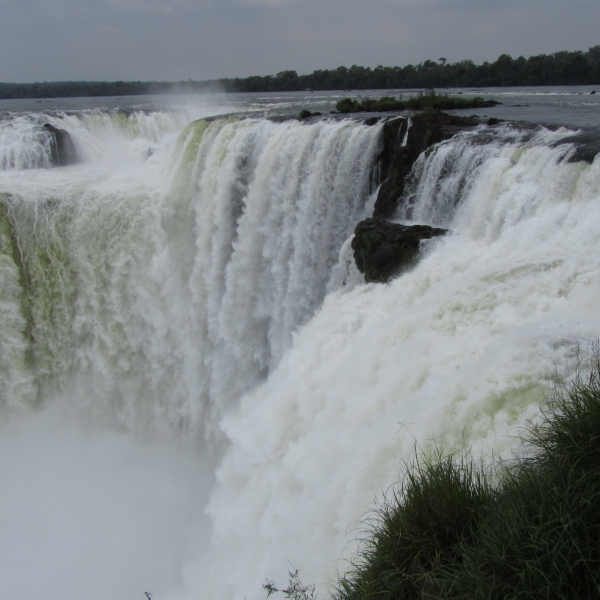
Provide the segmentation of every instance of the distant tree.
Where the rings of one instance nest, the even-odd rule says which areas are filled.
[[[332,70],[316,70],[312,73],[300,76],[293,70],[282,71],[273,76],[258,76],[200,81],[187,80],[175,84],[171,82],[40,82],[25,84],[0,83],[0,98],[53,98],[57,97],[142,95],[152,93],[166,93],[183,88],[191,92],[216,89],[234,92],[294,91],[308,88],[318,90],[429,88],[437,87],[551,85],[600,85],[600,44],[584,52],[574,52],[562,51],[547,55],[514,58],[504,53],[493,63],[485,62],[477,66],[470,59],[448,64],[447,58],[442,57],[436,62],[429,60],[417,65],[408,64],[403,67],[387,67],[380,64],[374,69],[353,65],[348,69],[344,65]]]

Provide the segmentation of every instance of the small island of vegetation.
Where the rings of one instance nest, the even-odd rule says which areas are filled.
[[[336,106],[337,110],[341,113],[364,112],[382,112],[410,110],[420,111],[425,109],[446,110],[492,107],[501,103],[494,100],[485,100],[481,97],[467,98],[454,97],[447,94],[437,94],[434,89],[426,93],[422,93],[406,99],[390,97],[383,97],[379,99],[363,98],[359,100],[353,100],[348,97],[339,101]]]

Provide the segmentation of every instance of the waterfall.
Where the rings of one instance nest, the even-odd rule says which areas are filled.
[[[382,126],[349,121],[276,122],[253,118],[190,119],[190,114],[83,111],[74,114],[19,116],[1,121],[0,156],[9,156],[0,172],[0,478],[5,493],[0,503],[0,523],[9,523],[0,576],[9,597],[30,597],[37,592],[67,600],[141,597],[148,590],[158,599],[263,599],[266,578],[285,584],[289,570],[298,569],[304,583],[317,583],[323,596],[356,548],[357,522],[398,479],[403,460],[409,460],[416,446],[426,451],[434,439],[449,449],[472,448],[475,454],[508,453],[520,426],[534,418],[556,372],[568,372],[579,349],[600,336],[597,302],[600,280],[595,251],[600,241],[600,162],[571,162],[574,146],[560,142],[573,132],[479,126],[433,147],[416,161],[395,219],[446,228],[449,234],[424,243],[418,264],[388,284],[364,284],[352,262],[351,235],[357,223],[372,214]],[[45,122],[69,131],[83,162],[51,170],[35,132]]]
[[[1,345],[5,354],[13,354],[8,368],[29,380],[22,395],[9,379],[5,403],[29,405],[69,386],[85,399],[86,409],[136,431],[214,428],[223,409],[264,380],[290,345],[293,332],[308,319],[321,304],[341,248],[360,219],[369,212],[370,179],[379,145],[379,129],[350,122],[302,124],[295,122],[277,124],[261,119],[194,121],[183,130],[169,157],[136,165],[135,179],[124,189],[123,181],[97,181],[76,173],[69,184],[53,190],[32,186],[2,198],[8,290],[21,283],[21,310],[16,310],[17,291],[11,297],[14,326]],[[36,174],[51,184],[53,173],[43,172]]]
[[[399,479],[403,460],[409,460],[417,447],[426,452],[434,440],[449,450],[471,448],[475,456],[508,452],[526,419],[534,419],[556,373],[564,374],[573,366],[577,351],[599,337],[598,301],[600,274],[594,249],[600,241],[600,163],[568,162],[574,147],[557,143],[568,132],[541,130],[532,136],[504,126],[493,133],[482,128],[459,135],[420,157],[406,199],[413,221],[450,228],[448,236],[429,241],[418,266],[389,284],[371,284],[329,293],[320,311],[298,332],[293,345],[267,383],[241,400],[240,410],[222,420],[231,444],[217,472],[217,485],[208,507],[214,522],[213,546],[215,570],[211,597],[261,597],[260,586],[267,577],[286,584],[288,570],[298,569],[304,583],[329,582],[345,569],[356,547],[357,523],[376,499]]]

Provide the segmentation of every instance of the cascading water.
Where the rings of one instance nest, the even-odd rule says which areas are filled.
[[[372,210],[371,181],[379,144],[379,129],[349,121],[306,124],[240,118],[192,122],[176,137],[167,129],[161,136],[115,134],[98,126],[106,117],[72,116],[85,124],[84,134],[71,122],[70,133],[85,159],[81,165],[52,170],[6,171],[0,175],[2,189],[1,238],[4,320],[0,342],[4,420],[38,407],[49,417],[31,415],[10,428],[34,427],[21,435],[47,441],[53,436],[44,429],[78,430],[81,419],[94,431],[124,431],[141,441],[120,442],[123,453],[139,453],[138,443],[157,445],[190,445],[196,450],[170,448],[139,484],[154,497],[153,476],[188,499],[195,497],[194,509],[186,509],[203,530],[201,515],[212,477],[210,463],[219,456],[219,417],[245,393],[265,379],[291,343],[293,331],[312,315],[324,298],[340,249],[357,222]],[[93,464],[97,454],[104,451],[107,463],[97,464],[101,478],[114,471],[117,480],[129,475],[100,433],[86,443],[74,432],[71,448]],[[138,573],[124,566],[108,587],[91,582],[98,596],[124,597]],[[183,552],[185,535],[179,510],[161,505],[162,487],[148,510],[176,512],[174,531],[164,553]],[[69,473],[56,475],[58,487],[79,474],[81,463],[63,459]],[[154,578],[159,591],[172,586],[177,564]],[[77,598],[84,590],[50,585],[51,595]],[[40,458],[28,450],[22,471],[39,472]],[[60,440],[44,450],[45,457],[68,452]],[[166,476],[168,460],[187,461],[189,471],[179,467]],[[66,528],[65,549],[78,542],[72,527]],[[53,407],[70,417],[58,426]],[[159,145],[152,155],[142,151],[151,142]],[[199,455],[192,469],[185,451]],[[135,564],[146,567],[148,549]],[[6,573],[13,594],[20,586]],[[101,536],[100,552],[112,545]],[[53,570],[59,573],[68,567],[59,561]],[[103,151],[95,154],[88,149],[104,144]],[[135,499],[135,494],[125,501],[125,512]],[[200,535],[199,545],[206,545],[209,535]],[[168,565],[176,559],[162,556],[161,562]],[[36,554],[43,563],[43,543]]]
[[[47,123],[54,127],[67,130],[76,138],[78,151],[84,160],[97,162],[103,158],[115,162],[128,157],[146,156],[170,138],[177,135],[190,121],[205,116],[230,112],[232,107],[189,107],[184,110],[172,110],[154,111],[132,110],[126,111],[118,109],[107,110],[95,109],[72,111],[50,111],[46,113],[9,113],[0,119],[0,171],[46,168],[52,166],[52,135],[43,127]]]
[[[263,120],[195,121],[183,131],[168,166],[152,160],[138,165],[138,185],[122,192],[113,182],[84,182],[39,194],[39,186],[30,186],[4,198],[7,259],[12,259],[13,280],[18,269],[21,282],[23,336],[32,340],[11,368],[22,371],[29,353],[30,378],[39,398],[70,386],[85,397],[91,411],[106,414],[135,431],[214,426],[221,409],[263,380],[290,344],[292,332],[320,306],[341,246],[368,208],[369,179],[378,146],[378,130],[353,123],[276,124]],[[11,395],[6,402],[31,404],[33,400]],[[148,176],[153,186],[139,185]],[[150,173],[163,167],[163,177]],[[4,346],[14,347],[12,336]]]
[[[239,410],[222,421],[231,443],[217,473],[217,484],[208,508],[213,520],[214,586],[208,595],[237,598],[252,587],[256,598],[266,575],[285,584],[288,570],[298,569],[304,583],[332,581],[353,553],[356,522],[379,494],[398,479],[403,460],[410,459],[417,445],[425,451],[434,438],[448,449],[471,447],[476,456],[505,451],[526,419],[534,417],[556,371],[566,373],[578,348],[597,338],[600,327],[597,308],[600,275],[594,250],[600,241],[600,163],[567,162],[574,149],[569,145],[552,146],[568,132],[540,130],[535,136],[504,128],[466,133],[436,147],[415,164],[413,186],[408,192],[411,216],[416,222],[449,227],[450,233],[429,243],[418,266],[387,285],[371,284],[331,293],[318,313],[295,337],[293,346],[264,386],[243,398]],[[487,132],[484,146],[477,138]]]
[[[349,121],[285,122],[236,118],[193,122],[182,129],[181,117],[139,113],[127,116],[82,113],[57,117],[53,124],[71,132],[83,163],[52,170],[10,163],[0,175],[1,399],[0,481],[7,492],[0,502],[0,519],[9,535],[1,553],[0,576],[6,597],[133,598],[152,591],[156,598],[261,598],[266,577],[284,584],[288,570],[298,568],[305,583],[331,581],[355,548],[352,527],[378,494],[396,481],[402,460],[434,438],[451,448],[466,445],[481,453],[509,446],[516,427],[535,415],[553,372],[568,369],[577,345],[599,338],[597,303],[600,275],[593,255],[600,237],[600,163],[568,162],[573,147],[560,143],[569,131],[524,133],[508,126],[465,132],[418,159],[399,219],[449,228],[449,235],[427,243],[420,264],[389,284],[364,284],[348,260],[352,228],[372,211],[376,191],[370,188],[382,129]]]

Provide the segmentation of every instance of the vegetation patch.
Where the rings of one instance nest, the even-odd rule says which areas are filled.
[[[313,117],[321,116],[323,114],[320,112],[314,112],[314,113],[306,109],[302,109],[299,113],[299,118],[302,119]]]
[[[365,537],[349,571],[340,579],[333,595],[334,600],[451,599],[563,599],[597,598],[600,594],[600,362],[596,353],[592,367],[578,372],[572,384],[556,386],[539,424],[528,428],[522,440],[524,458],[496,462],[487,468],[469,455],[447,456],[439,449],[431,457],[420,454],[406,467],[402,483],[366,521]]]
[[[427,110],[449,110],[482,108],[495,106],[500,103],[494,100],[485,100],[481,97],[467,98],[461,98],[444,94],[435,93],[435,89],[406,99],[390,97],[383,97],[379,99],[365,98],[354,100],[348,97],[339,101],[336,106],[337,110],[342,113],[363,112],[379,112],[402,111],[407,109],[416,111]]]

